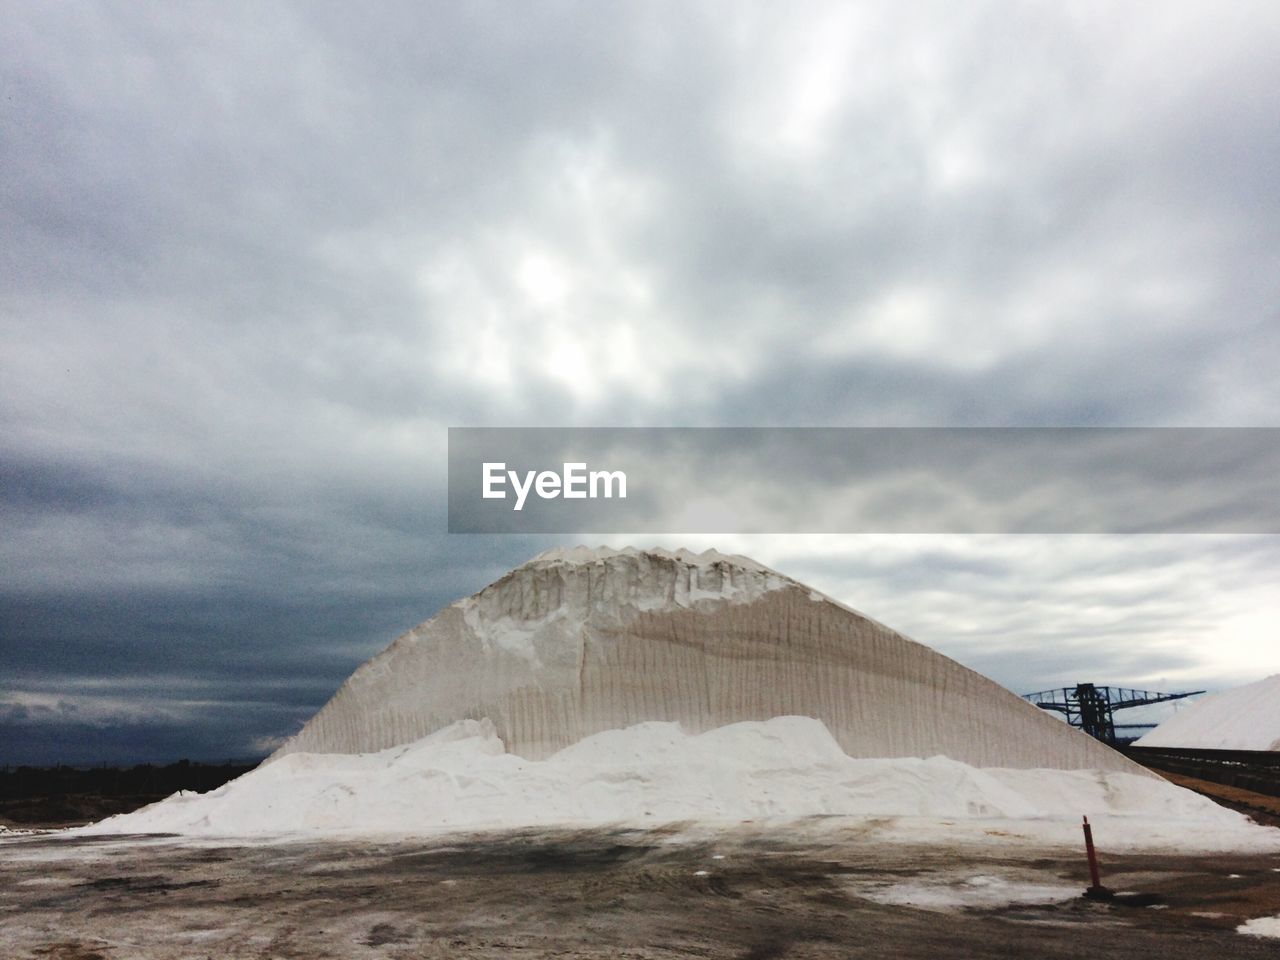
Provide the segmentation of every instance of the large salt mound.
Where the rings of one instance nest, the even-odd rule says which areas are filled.
[[[1142,746],[1276,751],[1280,749],[1280,673],[1260,681],[1199,699],[1135,742]]]
[[[616,823],[643,826],[680,821],[720,823],[827,815],[900,818],[898,839],[964,838],[964,820],[978,839],[1020,837],[1049,842],[1077,843],[1081,814],[1087,814],[1112,848],[1139,846],[1280,848],[1279,833],[1251,825],[1245,818],[1159,779],[1117,772],[978,769],[943,757],[858,760],[847,757],[819,720],[783,716],[764,722],[743,722],[691,737],[675,723],[653,722],[594,735],[540,762],[507,753],[488,721],[462,721],[417,742],[366,755],[291,754],[204,795],[185,793],[79,831],[90,834],[170,832],[196,836],[317,835],[419,835],[433,831],[535,825]]]
[[[1079,817],[1087,814],[1109,847],[1280,848],[1280,835],[1156,777],[962,666],[751,560],[708,553],[573,548],[546,553],[411,631],[356,671],[324,708],[266,764],[206,795],[183,794],[84,829],[89,834],[170,832],[194,836],[415,835],[437,831],[563,824],[737,823],[824,816],[859,817],[858,830],[886,839],[1078,841]]]
[[[649,721],[676,722],[698,734],[733,723],[796,715],[821,719],[846,754],[862,758],[945,756],[978,767],[1101,769],[1150,776],[1116,752],[1042,712],[986,678],[811,589],[746,558],[715,552],[576,548],[548,551],[410,631],[354,672],[328,704],[270,759],[277,764],[291,753],[364,754],[416,741],[462,719],[489,719],[507,750],[528,760],[547,757],[594,734]]]

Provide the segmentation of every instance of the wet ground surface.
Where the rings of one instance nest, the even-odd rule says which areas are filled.
[[[1087,885],[1085,865],[1074,851],[1002,847],[909,846],[870,839],[855,829],[761,831],[744,828],[696,837],[671,833],[609,830],[524,832],[415,841],[235,844],[164,839],[74,839],[52,834],[0,840],[0,957],[61,960],[175,958],[696,957],[768,958],[877,957],[1198,958],[1280,957],[1280,940],[1243,936],[1233,931],[1245,918],[1280,915],[1280,857],[1243,854],[1107,856],[1104,881],[1117,889],[1147,893],[1160,902],[1152,906],[1094,904],[1075,895]]]

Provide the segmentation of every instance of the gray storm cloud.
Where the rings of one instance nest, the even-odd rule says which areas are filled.
[[[1011,425],[1274,426],[1280,297],[1280,128],[1273,122],[1280,16],[1274,5],[942,4],[688,5],[200,4],[166,7],[103,3],[12,7],[0,39],[3,86],[0,402],[0,615],[5,703],[140,703],[148,695],[201,708],[87,713],[120,721],[111,738],[36,710],[0,714],[12,761],[82,758],[236,754],[288,731],[359,661],[404,628],[532,555],[547,539],[445,536],[446,426],[746,426]],[[1200,676],[1225,684],[1280,669],[1268,643],[1277,616],[1260,585],[1277,572],[1274,546],[1241,539],[971,541],[758,539],[749,551],[799,577],[821,569],[829,592],[1012,685],[1087,667],[1109,682]]]

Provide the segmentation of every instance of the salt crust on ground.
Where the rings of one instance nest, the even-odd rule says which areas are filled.
[[[1238,933],[1255,936],[1264,937],[1280,938],[1280,916],[1266,917],[1252,919],[1236,928]]]
[[[1137,741],[1140,746],[1280,751],[1280,673],[1260,681],[1199,699]]]
[[[594,735],[539,762],[508,753],[488,721],[464,720],[414,743],[369,754],[290,754],[206,794],[183,792],[133,813],[114,817],[74,832],[88,834],[171,832],[189,836],[421,836],[437,832],[556,825],[618,824],[640,827],[686,821],[692,829],[752,821],[757,824],[822,816],[873,819],[880,838],[908,842],[1034,842],[1078,846],[1080,817],[1087,814],[1107,849],[1280,850],[1280,830],[1260,827],[1198,795],[1158,779],[1112,771],[980,769],[943,757],[872,760],[848,758],[820,720],[781,716],[767,721],[734,723],[693,737],[674,722],[652,722]]]
[[[1014,904],[1024,905],[1058,903],[1078,898],[1081,894],[1080,884],[1065,882],[1050,884],[1019,877],[981,875],[961,878],[950,876],[928,880],[867,886],[857,889],[858,894],[866,899],[885,904],[916,907],[921,909],[949,911],[953,909],[990,908]]]

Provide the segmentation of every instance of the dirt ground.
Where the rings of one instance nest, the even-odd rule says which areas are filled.
[[[1161,902],[1144,906],[1093,903],[1074,895],[1087,884],[1083,859],[1072,851],[993,847],[907,846],[869,839],[854,828],[765,832],[745,827],[699,838],[663,831],[532,831],[415,841],[237,845],[155,838],[88,840],[49,834],[0,840],[0,956],[57,960],[235,957],[272,958],[722,957],[745,958],[873,957],[878,958],[1021,957],[1053,958],[1158,956],[1162,959],[1280,957],[1280,940],[1242,936],[1233,929],[1246,918],[1280,914],[1280,856],[1108,856],[1104,880],[1115,889],[1151,894]],[[1056,902],[1009,904],[1022,895]]]
[[[1209,797],[1221,805],[1245,814],[1255,821],[1264,825],[1280,827],[1280,797],[1274,797],[1232,786],[1212,782],[1153,768],[1153,772],[1178,785]]]

